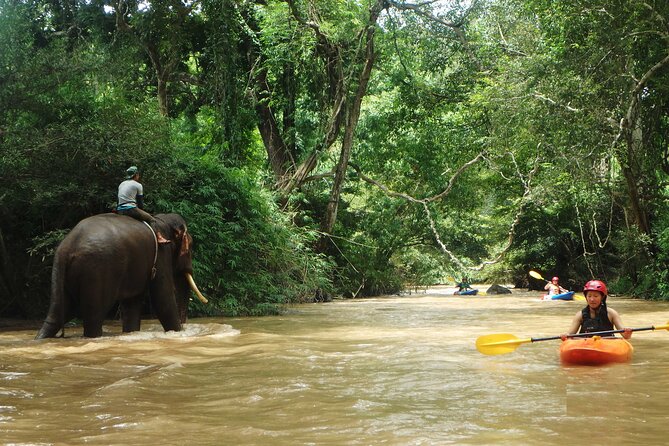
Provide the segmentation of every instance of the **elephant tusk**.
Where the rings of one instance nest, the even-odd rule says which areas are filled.
[[[185,274],[186,278],[189,284],[191,289],[202,303],[207,304],[208,300],[203,296],[197,287],[191,274],[187,273]]]

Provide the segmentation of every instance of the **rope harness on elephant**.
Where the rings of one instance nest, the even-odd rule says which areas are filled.
[[[148,222],[143,221],[143,222],[151,231],[153,235],[155,246],[155,252],[153,266],[151,272],[151,279],[155,278],[156,272],[156,265],[158,253],[158,239],[156,234],[154,230]]]

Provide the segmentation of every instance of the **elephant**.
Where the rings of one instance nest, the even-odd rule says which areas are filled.
[[[189,291],[193,291],[201,301],[206,302],[192,278],[192,238],[188,232],[185,220],[179,214],[157,214],[151,228],[145,223],[128,216],[109,213],[85,218],[74,227],[59,245],[55,253],[52,272],[50,305],[47,316],[35,339],[54,337],[64,328],[64,324],[77,314],[83,321],[84,337],[98,337],[102,335],[102,325],[105,317],[118,301],[120,308],[123,332],[138,331],[145,297],[148,292],[155,313],[165,331],[180,331],[186,320]]]

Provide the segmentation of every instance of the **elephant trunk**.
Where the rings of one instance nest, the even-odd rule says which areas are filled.
[[[197,287],[191,274],[190,273],[186,273],[185,275],[188,283],[191,289],[202,303],[207,304],[208,300],[203,296]]]

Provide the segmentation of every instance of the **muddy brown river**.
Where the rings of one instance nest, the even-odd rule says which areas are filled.
[[[558,361],[558,340],[524,344],[508,355],[484,356],[474,348],[477,336],[494,333],[512,333],[522,338],[554,336],[565,331],[582,302],[540,301],[538,292],[516,291],[510,296],[453,296],[450,289],[434,289],[422,294],[293,306],[283,316],[258,318],[191,319],[182,333],[164,333],[156,321],[144,321],[141,332],[122,336],[119,325],[110,321],[105,327],[106,337],[94,340],[81,338],[81,329],[68,329],[65,339],[34,341],[35,330],[0,330],[0,445],[539,445],[666,445],[669,434],[669,333],[665,330],[637,332],[631,339],[636,351],[630,363],[599,367],[564,366]],[[626,327],[639,327],[668,324],[669,305],[611,296],[608,304],[620,312]]]

